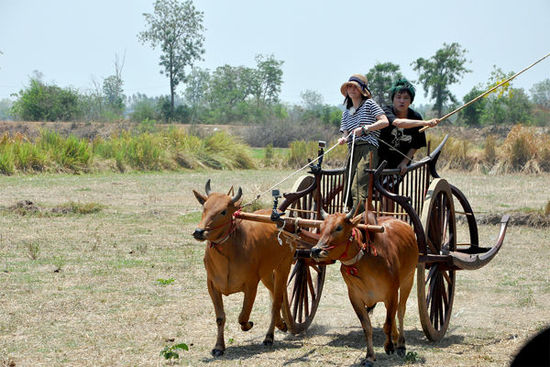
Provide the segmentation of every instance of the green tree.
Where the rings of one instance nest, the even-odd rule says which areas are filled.
[[[466,107],[460,111],[460,117],[464,122],[466,124],[470,126],[476,126],[480,125],[482,115],[485,109],[488,101],[484,98],[482,98],[477,101]],[[482,86],[474,86],[471,91],[466,94],[463,98],[464,105],[477,97],[482,94],[485,90],[482,89]]]
[[[380,106],[391,105],[392,101],[390,100],[389,91],[394,82],[403,77],[399,69],[400,69],[399,65],[394,64],[390,62],[384,63],[377,63],[370,69],[366,75],[368,80],[369,88],[373,96],[373,98]]]
[[[301,100],[301,104],[305,110],[314,111],[320,111],[323,107],[324,103],[323,96],[319,93],[315,91],[311,90],[306,90],[300,93]]]
[[[250,83],[254,73],[253,69],[242,66],[235,67],[228,65],[224,65],[215,69],[210,79],[209,90],[207,94],[207,99],[210,109],[212,119],[225,123],[237,119],[240,114],[241,120],[244,113],[243,109],[246,103],[246,99],[251,93],[252,87]]]
[[[493,92],[485,96],[486,104],[481,117],[481,121],[482,125],[501,124],[530,123],[532,118],[531,115],[532,105],[523,89],[513,88],[511,82],[504,84]],[[495,65],[487,85],[487,89],[491,88],[512,76],[514,72],[505,73]]]
[[[12,112],[11,114],[12,108],[12,106],[13,102],[9,99],[5,98],[0,100],[0,120],[8,120],[12,118]]]
[[[257,68],[255,72],[257,77],[255,80],[256,82],[253,89],[253,95],[259,103],[268,104],[277,103],[279,100],[279,95],[281,91],[283,72],[281,68],[283,61],[275,59],[274,55],[264,56],[266,55],[256,55],[255,59]]]
[[[196,122],[202,110],[206,105],[206,95],[209,88],[210,78],[210,74],[208,70],[203,70],[199,68],[192,68],[186,82],[186,88],[184,94],[185,101],[190,105],[190,119],[191,123]]]
[[[47,85],[41,79],[41,73],[36,73],[31,79],[28,87],[16,94],[17,100],[13,103],[12,112],[18,119],[29,121],[72,121],[81,116],[80,99],[80,95],[75,91],[69,88],[65,89],[59,87],[55,85]]]
[[[130,114],[130,120],[136,122],[152,121],[158,119],[159,115],[156,109],[157,102],[154,99],[150,98],[143,94],[137,93],[139,94],[134,95],[129,98]]]
[[[533,86],[530,90],[533,102],[537,105],[544,108],[549,109],[550,107],[550,79],[546,79],[542,81],[533,85]]]
[[[186,0],[182,2],[178,0],[155,0],[153,14],[147,13],[143,14],[148,25],[148,30],[138,33],[138,38],[143,44],[148,43],[154,48],[160,47],[162,53],[159,65],[165,68],[161,72],[170,79],[170,107],[173,114],[174,109],[175,91],[180,82],[185,81],[186,74],[185,67],[192,67],[195,61],[200,60],[204,52],[203,43],[205,38],[202,33],[204,29],[203,24],[203,12],[197,11],[191,0]]]
[[[435,100],[434,108],[437,112],[439,116],[442,116],[444,106],[449,101],[456,104],[456,99],[449,89],[451,85],[457,83],[464,74],[472,71],[464,66],[467,61],[465,57],[466,50],[461,47],[457,42],[449,44],[444,43],[442,48],[436,51],[436,54],[429,59],[419,58],[410,65],[419,73],[419,81],[423,86],[426,97],[430,92],[430,98]]]
[[[111,111],[116,115],[121,116],[125,108],[124,101],[125,99],[123,87],[123,81],[121,76],[124,63],[124,58],[122,62],[123,63],[119,63],[118,56],[115,56],[115,74],[109,76],[103,80],[103,91],[105,98],[106,104]]]

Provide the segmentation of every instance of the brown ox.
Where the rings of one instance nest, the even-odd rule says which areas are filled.
[[[399,355],[405,355],[405,340],[403,332],[403,322],[406,306],[406,302],[413,284],[415,268],[418,261],[418,249],[414,231],[409,224],[391,217],[378,218],[378,224],[384,227],[384,233],[370,234],[372,242],[365,244],[362,239],[363,235],[356,227],[361,218],[350,219],[352,211],[348,215],[339,213],[330,215],[323,214],[324,221],[321,225],[320,238],[316,246],[312,248],[312,255],[315,259],[340,260],[342,264],[340,270],[347,286],[350,301],[361,323],[367,343],[367,351],[365,365],[372,366],[375,359],[372,341],[372,329],[368,312],[378,302],[384,302],[386,309],[386,317],[384,328],[386,339],[384,346],[386,353],[393,353],[395,343]],[[399,318],[399,335],[396,327],[395,318],[396,310]],[[369,222],[373,223],[371,216]]]
[[[223,355],[225,348],[224,335],[225,315],[222,296],[244,291],[243,307],[238,318],[242,331],[247,331],[254,325],[249,319],[260,279],[269,290],[272,298],[271,321],[263,345],[272,345],[274,337],[274,325],[286,332],[286,326],[281,317],[281,309],[283,294],[293,257],[293,253],[287,244],[279,245],[277,238],[277,230],[275,224],[236,220],[233,214],[240,209],[242,191],[240,187],[234,197],[220,193],[210,193],[210,179],[205,186],[206,196],[193,190],[194,195],[203,206],[202,219],[192,235],[199,241],[207,241],[204,258],[204,262],[207,273],[208,290],[215,309],[217,328],[217,340],[211,355],[218,356]]]

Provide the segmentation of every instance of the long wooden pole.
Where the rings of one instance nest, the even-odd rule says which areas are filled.
[[[245,220],[249,220],[266,223],[276,223],[271,220],[270,215],[242,212],[240,212],[234,217]],[[286,218],[287,223],[295,224],[299,226],[311,228],[319,228],[323,220],[318,220],[299,218]],[[357,226],[358,228],[374,232],[384,232],[384,226],[365,224],[358,224]]]
[[[472,100],[451,112],[439,119],[440,121],[444,120],[463,109],[482,98],[504,84],[508,83],[510,81],[529,69],[538,63],[550,56],[550,52],[548,54],[538,60],[522,70],[514,75],[505,80],[478,96]],[[418,130],[421,132],[430,127],[426,126]]]

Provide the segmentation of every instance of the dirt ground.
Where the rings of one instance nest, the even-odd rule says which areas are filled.
[[[266,347],[261,344],[267,327],[270,303],[268,293],[261,284],[251,318],[255,325],[249,332],[241,332],[237,319],[242,300],[242,293],[224,297],[227,320],[225,333],[227,348],[224,356],[215,359],[209,354],[215,342],[216,329],[214,313],[205,284],[206,275],[202,262],[204,246],[193,239],[191,233],[200,219],[200,208],[190,189],[203,190],[207,178],[212,178],[212,190],[226,192],[231,185],[242,185],[246,202],[287,175],[288,171],[214,172],[75,175],[0,176],[0,366],[199,366],[323,366],[360,365],[366,351],[361,327],[349,303],[337,264],[329,266],[319,309],[311,326],[304,334],[295,336],[276,331],[274,346]],[[442,341],[434,343],[427,340],[420,325],[415,288],[408,301],[405,325],[409,362],[396,355],[385,355],[383,348],[384,306],[376,306],[373,318],[376,366],[418,365],[431,366],[506,366],[528,338],[550,325],[550,272],[547,267],[550,251],[550,228],[510,225],[502,250],[492,262],[480,270],[459,272],[450,326]],[[442,171],[442,176],[463,190],[477,214],[503,213],[544,207],[550,198],[549,175],[530,176],[520,175],[493,176]],[[51,209],[70,202],[102,204],[103,210],[90,214],[57,213]],[[190,351],[180,351],[180,358],[172,362],[164,360],[160,354],[164,347],[185,342]],[[498,232],[498,226],[484,224],[479,227],[482,246],[493,246]],[[28,200],[41,210],[34,212],[15,212],[11,207],[23,200]],[[278,188],[287,192],[292,185],[292,179]],[[261,199],[265,207],[271,206],[269,196]],[[465,234],[465,225],[459,225],[459,232]]]

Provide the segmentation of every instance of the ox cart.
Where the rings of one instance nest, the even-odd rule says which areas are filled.
[[[503,244],[509,216],[502,217],[500,231],[496,244],[489,248],[480,246],[476,219],[468,200],[460,190],[438,175],[436,164],[447,138],[441,144],[423,159],[410,165],[402,176],[398,169],[384,169],[384,162],[375,170],[370,170],[374,184],[372,199],[375,214],[381,216],[392,216],[410,223],[415,231],[419,252],[417,271],[417,296],[420,319],[426,337],[436,342],[443,337],[449,325],[454,297],[457,271],[479,269],[494,258]],[[279,206],[279,190],[273,190],[274,206],[272,216],[239,212],[237,218],[259,221],[275,221],[280,229],[279,236],[295,246],[295,259],[288,281],[283,303],[283,316],[291,333],[298,334],[306,330],[315,316],[323,289],[327,263],[318,263],[312,259],[310,250],[319,238],[318,232],[322,208],[326,213],[344,212],[346,208],[344,202],[345,169],[325,169],[321,167],[325,144],[320,142],[317,163],[309,165],[310,173],[298,179],[290,193],[285,193]],[[457,232],[457,219],[459,215],[466,221],[469,232],[460,236]],[[465,243],[458,243],[457,238],[468,239]]]

